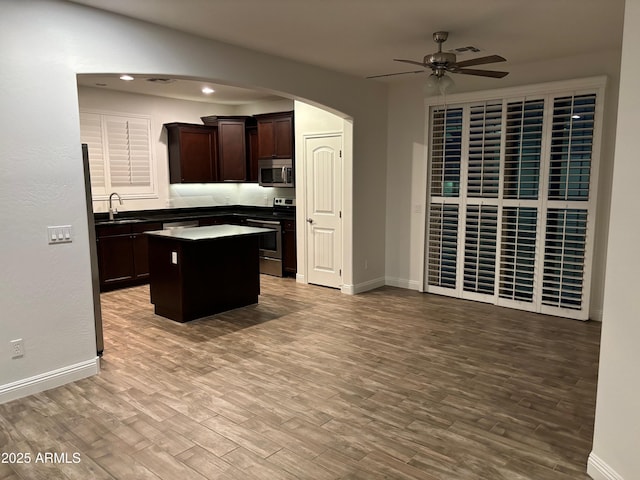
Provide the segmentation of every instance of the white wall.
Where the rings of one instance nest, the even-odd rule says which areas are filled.
[[[120,212],[128,211],[188,207],[237,205],[272,206],[274,196],[293,197],[296,191],[290,189],[262,187],[255,184],[227,183],[213,184],[169,184],[167,137],[163,124],[173,122],[180,122],[202,124],[201,117],[211,115],[248,115],[289,110],[293,110],[293,101],[288,99],[276,101],[267,101],[238,105],[228,105],[172,99],[148,95],[133,94],[96,88],[79,87],[78,92],[80,110],[125,113],[151,116],[152,151],[154,156],[154,171],[158,194],[151,198],[124,199],[123,205],[117,205]],[[97,200],[93,202],[94,212],[108,212],[108,200]]]
[[[637,54],[637,47],[640,43],[640,3],[626,2],[615,159],[604,303],[604,314],[601,338],[595,430],[588,471],[593,478],[599,480],[634,480],[640,478],[640,355],[640,301],[638,297],[640,290],[640,220],[638,194],[638,180],[640,176],[640,162],[638,158],[638,126],[640,122],[640,92],[637,87],[637,80],[640,73],[640,58]]]
[[[353,156],[353,236],[349,241],[354,247],[354,278],[364,281],[384,273],[384,222],[377,221],[385,208],[386,130],[386,87],[376,83],[201,38],[62,1],[48,0],[39,1],[3,0],[0,18],[0,97],[2,112],[0,134],[0,221],[11,226],[3,236],[0,260],[4,272],[0,297],[0,402],[28,392],[28,388],[46,388],[92,372],[82,366],[96,363],[88,238],[79,132],[77,74],[133,72],[204,79],[249,88],[262,87],[275,94],[286,92],[290,97],[328,106],[354,119]],[[47,246],[46,226],[72,224],[75,242],[63,245]],[[10,360],[9,340],[23,337],[27,354],[21,359]],[[363,258],[379,259],[378,271],[358,268]]]
[[[425,110],[423,102],[423,77],[418,74],[405,81],[394,83],[390,86],[389,98],[387,179],[386,280],[387,284],[410,288],[420,289],[422,265],[415,260],[421,257],[423,248],[422,240],[426,201]],[[614,148],[620,56],[619,51],[606,51],[595,54],[554,60],[528,65],[508,65],[509,75],[501,80],[461,76],[453,76],[456,84],[451,93],[476,91],[603,75],[608,77],[606,92],[598,194],[597,221],[590,308],[592,319],[601,320],[602,310],[609,207]],[[598,57],[598,62],[593,61],[594,56]]]

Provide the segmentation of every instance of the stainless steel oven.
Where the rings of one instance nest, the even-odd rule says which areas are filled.
[[[250,226],[265,228],[273,230],[273,233],[266,234],[260,236],[260,247],[259,251],[260,259],[260,272],[266,274],[283,277],[282,256],[282,229],[280,221],[272,221],[256,219],[247,219],[247,225]]]

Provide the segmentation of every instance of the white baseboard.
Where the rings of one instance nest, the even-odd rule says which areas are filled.
[[[43,391],[47,390],[75,381],[97,374],[100,369],[99,356],[87,361],[71,365],[55,370],[0,386],[0,404],[1,404]]]
[[[385,285],[385,281],[384,278],[378,278],[376,279],[368,280],[368,281],[353,285],[347,284],[342,284],[341,289],[342,293],[351,294],[351,295],[361,293],[381,287]]]
[[[591,452],[588,459],[587,468],[587,473],[595,480],[623,480],[625,479],[621,476],[612,468],[605,462],[592,452]]]
[[[400,278],[392,277],[385,277],[385,284],[391,286],[407,289],[420,291],[420,283],[419,281]]]

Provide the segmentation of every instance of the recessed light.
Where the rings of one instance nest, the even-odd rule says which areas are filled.
[[[209,87],[203,87],[201,91],[205,94],[209,94],[214,93],[214,89],[213,89]]]
[[[134,77],[125,74],[119,77],[120,79],[126,81],[130,81],[134,80]]]

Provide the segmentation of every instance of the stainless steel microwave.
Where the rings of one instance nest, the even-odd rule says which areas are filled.
[[[258,161],[259,173],[258,179],[261,186],[282,187],[294,187],[293,159],[263,159]]]

